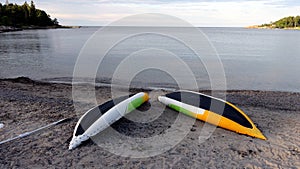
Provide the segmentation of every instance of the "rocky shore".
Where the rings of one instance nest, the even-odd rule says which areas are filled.
[[[45,27],[33,26],[24,27],[20,28],[9,26],[0,26],[0,33],[7,32],[19,31],[26,30],[42,29],[62,29],[60,28],[67,29],[75,28],[79,28],[82,26],[49,26]]]
[[[21,31],[22,29],[21,28],[17,28],[9,26],[0,26],[0,33],[5,32],[17,31]]]
[[[300,30],[300,27],[296,27],[282,28],[278,28],[270,26],[264,26],[258,25],[254,25],[252,26],[247,26],[246,29],[273,29],[288,30]]]

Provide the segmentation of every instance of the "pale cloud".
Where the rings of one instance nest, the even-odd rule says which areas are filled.
[[[44,9],[51,14],[52,17],[58,18],[61,24],[68,25],[106,25],[114,21],[130,15],[145,13],[158,13],[170,15],[183,19],[196,26],[243,26],[266,23],[272,21],[274,21],[283,17],[293,15],[300,15],[300,1],[296,0],[191,0],[187,1],[179,0],[148,0],[144,1],[136,0],[42,0],[35,0],[37,7]],[[18,0],[15,2],[23,3],[23,1]]]

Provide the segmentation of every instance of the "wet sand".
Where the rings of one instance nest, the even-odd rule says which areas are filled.
[[[91,141],[71,151],[68,150],[68,145],[78,118],[72,99],[72,86],[65,84],[54,84],[38,82],[25,78],[7,80],[0,80],[0,123],[5,124],[0,130],[0,141],[5,140],[46,125],[64,118],[70,118],[68,121],[46,129],[23,138],[17,139],[0,145],[0,168],[90,168],[220,168],[300,168],[300,93],[257,91],[227,91],[227,100],[235,104],[245,112],[254,122],[268,139],[265,141],[242,135],[220,128],[216,128],[212,135],[204,143],[198,141],[205,123],[197,120],[194,124],[190,124],[192,127],[182,141],[169,150],[156,156],[145,158],[133,158],[116,155],[99,146]],[[113,125],[114,129],[120,133],[129,137],[149,137],[162,134],[175,120],[179,114],[166,108],[162,114],[149,123],[136,123],[124,118]],[[148,114],[165,108],[156,101],[155,97],[166,92],[162,91],[157,92],[149,91],[152,98],[149,103],[142,106],[139,111],[149,110]],[[96,93],[98,104],[111,99],[110,89],[106,87],[97,87]],[[93,105],[88,99],[84,102],[76,103],[76,110],[83,113]],[[130,115],[141,118],[149,118],[149,116],[139,117],[135,111]],[[86,87],[83,85],[78,88],[85,92]],[[138,92],[138,89],[132,89],[131,92]],[[209,94],[209,90],[204,92]]]

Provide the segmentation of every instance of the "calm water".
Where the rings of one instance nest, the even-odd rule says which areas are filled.
[[[300,92],[300,31],[272,30],[254,30],[239,28],[201,28],[217,51],[223,64],[226,77],[227,89],[269,90],[274,91],[289,91]],[[43,30],[33,30],[18,32],[0,33],[0,78],[24,76],[39,80],[58,81],[68,81],[72,78],[74,66],[79,53],[86,42],[98,28],[69,29]],[[157,48],[172,52],[181,58],[191,69],[195,76],[200,89],[210,89],[210,81],[204,65],[191,50],[187,49],[181,44],[167,37],[150,34],[129,38],[113,47],[107,54],[99,67],[97,75],[97,82],[109,82],[117,66],[129,55],[139,50],[151,48]],[[132,81],[132,85],[144,87],[175,87],[176,83],[172,77],[166,73],[158,70],[146,70],[136,75]],[[154,61],[150,55],[139,63],[138,59],[132,65]],[[183,73],[179,69],[178,73],[182,80],[188,82],[190,78]],[[161,61],[168,58],[162,52],[152,53],[152,54],[160,57]],[[170,28],[173,31],[184,32],[193,39],[193,35],[189,35],[183,28]],[[124,77],[117,80],[121,84],[128,79]],[[167,66],[175,66],[171,60]],[[210,57],[204,54],[199,57]],[[134,28],[118,28],[123,29],[136,29]],[[215,62],[214,57],[209,61]],[[153,62],[160,62],[157,59]]]

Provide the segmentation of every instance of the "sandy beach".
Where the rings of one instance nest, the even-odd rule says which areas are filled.
[[[71,151],[68,150],[68,145],[78,118],[73,105],[72,96],[72,86],[67,84],[61,84],[38,82],[25,78],[0,80],[0,123],[5,124],[0,130],[0,141],[5,140],[46,125],[52,122],[69,117],[68,121],[46,129],[23,138],[17,139],[0,145],[0,168],[122,168],[296,168],[300,168],[300,93],[259,91],[227,91],[227,100],[239,106],[253,121],[268,139],[265,141],[242,135],[220,128],[216,129],[209,139],[202,143],[198,139],[202,128],[205,123],[197,120],[188,134],[181,142],[171,149],[159,155],[147,158],[133,158],[116,155],[95,144],[91,141]],[[149,124],[136,124],[124,118],[114,124],[113,128],[124,135],[135,137],[145,137],[163,132],[179,113],[166,109],[164,114]],[[111,99],[110,88],[97,86],[96,90],[98,104]],[[148,109],[151,104],[151,111],[165,107],[152,98],[150,104],[146,104],[140,109]],[[82,114],[92,106],[88,101],[79,103]],[[154,98],[156,92],[146,91],[151,93]],[[138,92],[138,89],[132,89],[132,92]],[[85,86],[80,87],[84,93]],[[208,94],[210,91],[202,91]]]

